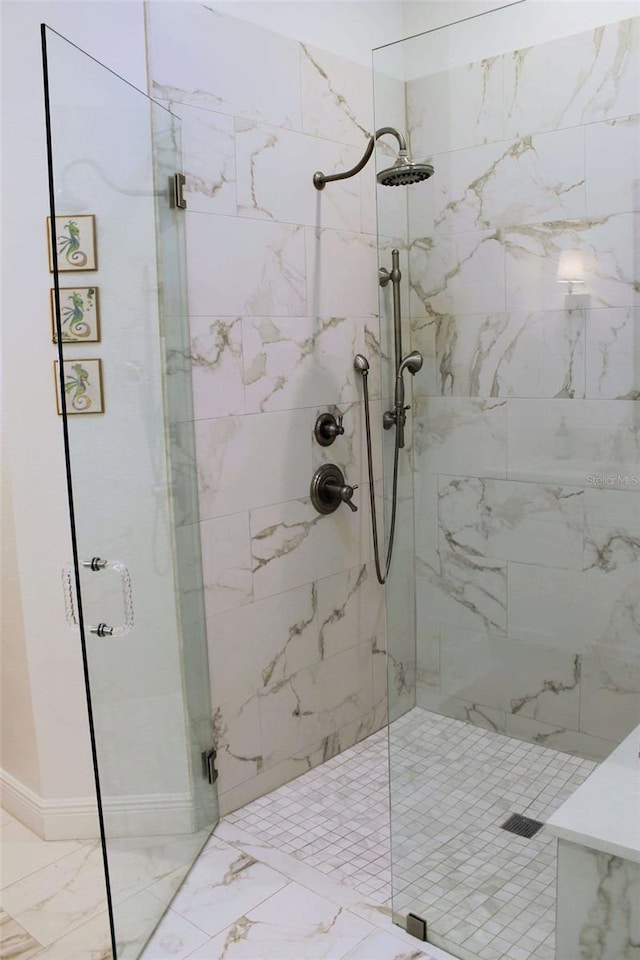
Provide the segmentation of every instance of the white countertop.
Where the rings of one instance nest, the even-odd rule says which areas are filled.
[[[640,725],[599,765],[587,779],[552,816],[545,826],[546,830],[560,838],[636,862],[640,863]]]

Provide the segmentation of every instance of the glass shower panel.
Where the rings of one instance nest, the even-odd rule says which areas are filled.
[[[113,949],[119,960],[135,960],[217,821],[217,796],[203,757],[213,746],[201,570],[189,368],[188,332],[183,261],[182,212],[174,206],[168,177],[180,170],[180,130],[177,118],[47,27],[43,31],[48,77],[52,203],[55,207],[54,245],[57,271],[52,268],[63,371],[72,522],[78,563],[64,577],[69,619],[79,623],[67,642],[77,642],[84,655],[96,762]]]
[[[406,546],[414,539],[416,617],[413,689],[389,718],[393,902],[395,920],[404,926],[409,912],[426,921],[428,940],[464,959],[555,958],[556,837],[543,825],[640,722],[640,321],[638,301],[639,19],[601,8],[601,24],[589,4],[537,4],[533,20],[527,4],[518,3],[374,51],[376,125],[380,125],[390,76],[403,82],[410,154],[434,164],[435,175],[408,194],[406,329],[426,362],[412,382],[414,528],[401,534]],[[403,576],[387,586],[390,703],[394,706],[394,663],[406,657],[406,636],[393,625],[393,611],[403,607]],[[381,257],[386,256],[385,207],[378,205]],[[525,818],[521,834],[503,826],[513,813]],[[389,343],[389,315],[381,308],[381,344]]]

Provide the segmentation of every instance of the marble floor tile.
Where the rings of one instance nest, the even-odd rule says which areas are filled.
[[[344,960],[395,960],[421,960],[430,956],[416,947],[409,946],[398,938],[384,932],[376,931],[366,936],[353,950],[346,954]]]
[[[3,888],[80,849],[82,845],[75,841],[44,841],[12,817],[0,830],[0,841],[2,849],[0,857],[0,881]]]
[[[263,957],[267,960],[298,960],[303,957],[307,960],[342,957],[373,930],[368,923],[304,887],[292,882],[277,893],[237,920],[217,937],[205,944],[203,948],[192,955],[193,960],[258,960]]]
[[[98,844],[90,844],[83,846],[77,845],[79,849],[2,890],[2,902],[4,909],[12,916],[34,937],[45,946],[50,945],[71,930],[81,925],[104,910],[106,903],[105,885],[101,851]]]
[[[0,909],[0,959],[5,960],[31,960],[36,957],[41,949],[41,945],[11,917],[4,910]]]
[[[208,935],[203,931],[172,910],[168,910],[145,949],[144,954],[145,960],[184,960],[210,939]]]
[[[41,950],[33,956],[33,960],[112,960],[108,919],[105,912],[88,921]]]
[[[172,903],[172,910],[211,936],[221,933],[225,928],[286,885],[287,879],[279,873],[214,837],[207,845]]]

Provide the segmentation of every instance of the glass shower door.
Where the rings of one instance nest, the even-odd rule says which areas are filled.
[[[113,951],[118,960],[135,960],[218,819],[200,553],[189,368],[166,359],[189,356],[183,268],[182,212],[175,204],[170,179],[180,168],[180,128],[174,116],[50,29],[43,27],[51,202],[49,227],[54,327],[56,400],[64,421],[74,557],[62,575],[68,619],[74,631],[64,642],[77,643],[84,659]],[[96,890],[96,909],[105,893]]]
[[[618,761],[626,740],[635,763],[640,720],[640,315],[638,295],[638,172],[640,168],[639,30],[636,5],[515,3],[380,49],[374,52],[376,127],[395,103],[406,124],[411,156],[434,164],[434,177],[408,194],[404,342],[423,352],[424,366],[411,383],[414,526],[399,530],[398,555],[414,543],[415,629],[410,647],[400,617],[410,597],[400,565],[387,589],[393,909],[395,920],[435,944],[461,960],[564,960],[595,955],[623,957],[637,939],[633,929],[637,898],[632,882],[613,891],[609,877],[637,867],[636,806],[626,822],[593,789],[593,781],[618,769],[631,797],[636,770]],[[381,248],[396,236],[382,188],[377,202]],[[401,692],[396,664],[413,664],[415,668]],[[624,839],[612,854],[609,828],[614,821]],[[557,836],[565,846],[565,869],[557,870]],[[576,809],[592,822],[583,830]],[[624,795],[612,780],[611,797]]]

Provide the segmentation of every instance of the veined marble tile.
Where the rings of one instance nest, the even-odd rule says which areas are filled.
[[[186,180],[184,188],[189,211],[236,216],[236,180],[234,122],[232,117],[206,109],[181,104],[171,105],[181,119],[183,170]]]
[[[439,551],[429,557],[417,556],[416,575],[416,594],[421,593],[434,621],[503,636],[507,631],[507,564],[503,561],[468,555],[456,550],[449,549],[441,538]]]
[[[311,477],[311,435],[308,429],[308,413],[303,409],[200,421],[196,423],[196,441],[199,469],[199,496],[201,517],[207,518],[240,512],[249,508],[264,506],[308,494]]]
[[[586,311],[586,396],[591,398],[640,400],[640,308],[612,308]]]
[[[418,706],[426,710],[445,716],[464,721],[475,726],[496,732],[505,732],[506,722],[505,714],[500,710],[460,699],[441,693],[419,683],[416,696]]]
[[[587,216],[593,216],[630,211],[638,208],[637,183],[640,166],[640,116],[636,115],[585,126]],[[640,110],[640,96],[637,96],[636,111]]]
[[[228,700],[220,705],[214,702],[213,724],[217,755],[216,763],[219,774],[218,790],[223,793],[260,774],[264,768],[260,722],[259,704],[257,694],[252,694],[232,701]]]
[[[365,641],[299,672],[285,680],[260,698],[260,714],[265,762],[272,765],[297,754],[350,723],[357,721],[371,709],[372,700],[371,644]]]
[[[300,83],[297,41],[237,18],[225,15],[202,4],[190,4],[188,8],[167,2],[150,10],[150,55],[153,95],[177,103],[183,103],[279,126],[300,129],[301,115]],[[189,52],[183,56],[176,56],[176,49]],[[252,69],[246,70],[247,63],[251,63]]]
[[[586,847],[561,840],[559,844],[558,865],[557,956],[565,958],[593,955],[600,960],[614,960],[633,956],[637,951],[637,932],[640,921],[640,865],[609,854],[592,850]]]
[[[66,934],[50,945],[42,949],[35,955],[34,960],[89,960],[112,960],[112,952],[108,916],[106,911]]]
[[[581,261],[584,279],[579,289],[580,297],[586,308],[597,307],[633,306],[639,300],[634,259],[634,248],[637,214],[625,213],[570,220],[557,220],[504,228],[499,231],[504,247],[506,263],[506,305],[508,310],[557,310],[565,307],[567,299],[567,285],[557,281],[561,254],[567,250],[575,251]]]
[[[213,837],[195,864],[173,902],[172,910],[211,936],[220,932],[256,905],[286,886],[286,877]]]
[[[441,625],[433,621],[430,611],[421,591],[417,591],[416,600],[417,609],[416,650],[416,677],[417,683],[440,689],[440,647]]]
[[[202,572],[206,617],[210,618],[229,610],[234,610],[244,604],[250,603],[252,599],[251,555],[248,513],[244,512],[203,521],[200,526],[202,549]]]
[[[603,524],[590,512],[585,533],[584,550],[584,570],[591,572],[601,571],[607,574],[622,569],[627,566],[640,564],[640,535],[631,531],[626,525],[613,528],[609,525]],[[634,505],[635,509],[629,516],[629,522],[634,523],[638,518],[638,506]]]
[[[340,729],[332,732],[314,744],[304,746],[281,762],[267,767],[254,777],[220,794],[220,804],[221,814],[225,815],[263,796],[323,763],[368,736],[382,725],[384,720],[380,715],[381,711],[372,710]],[[270,857],[267,862],[265,855],[265,861],[278,868],[278,863]],[[385,706],[386,704],[386,682],[385,684]]]
[[[438,512],[440,529],[448,543],[457,550],[470,555],[577,569],[583,569],[584,491],[579,488],[503,480],[440,476],[439,482]]]
[[[286,589],[316,580],[353,567],[369,558],[369,511],[366,485],[362,484],[358,492],[358,512],[354,514],[343,505],[331,515],[318,514],[309,500],[297,500],[251,511],[250,520],[252,540],[254,595],[258,599],[278,593]]]
[[[533,397],[585,397],[585,310],[515,312],[487,315],[464,315],[445,317],[437,321],[435,334],[438,377],[436,393],[447,395],[494,397],[501,396]]]
[[[569,729],[564,728],[560,725],[549,724],[515,714],[507,713],[506,718],[506,731],[507,735],[533,743],[548,747],[583,758],[598,761],[605,759],[614,748],[616,743]]]
[[[106,893],[102,855],[98,844],[87,844],[59,860],[39,869],[35,875],[26,876],[2,890],[3,908],[33,937],[42,945],[47,946],[101,912],[106,908]]]
[[[304,229],[300,226],[233,217],[224,217],[187,212],[186,231],[189,264],[188,293],[191,316],[211,316],[214,311],[216,316],[292,316],[306,314]]]
[[[633,488],[626,490],[618,490],[606,488],[600,488],[588,486],[585,490],[585,517],[587,536],[591,536],[608,529],[609,533],[616,531],[626,535],[640,537],[640,500]]]
[[[75,841],[43,841],[17,820],[12,818],[2,826],[1,835],[2,847],[1,856],[1,879],[2,889],[72,853],[81,851],[82,845]]]
[[[300,56],[300,76],[302,100],[302,128],[307,134],[357,146],[363,153],[373,129],[373,97],[371,72],[368,68],[335,54],[301,42],[299,46]]]
[[[411,348],[419,350],[423,357],[423,365],[421,369],[411,382],[413,396],[431,396],[440,394],[437,365],[436,338],[439,320],[423,318],[410,319],[410,338]]]
[[[417,458],[414,475],[415,509],[415,524],[414,537],[416,557],[420,558],[429,559],[437,549],[439,541],[438,510],[438,498],[439,476],[420,469],[422,461]]]
[[[215,705],[222,705],[231,700],[246,700],[255,692],[266,689],[321,659],[321,650],[318,640],[317,589],[312,583],[245,606],[209,620],[208,629],[212,640],[210,652],[212,699]]]
[[[359,148],[275,127],[260,125],[246,120],[236,119],[236,158],[238,216],[354,231],[361,231],[360,180],[356,178],[329,184],[324,191],[318,193],[312,182],[314,171],[320,170],[327,174],[350,169],[359,161],[361,152]]]
[[[345,956],[344,960],[395,960],[428,960],[432,953],[424,953],[417,948],[413,948],[404,941],[384,932],[376,931],[367,936],[351,951]]]
[[[240,318],[216,318],[195,316],[191,318],[191,341],[188,355],[185,359],[191,366],[192,383],[195,419],[201,420],[245,413],[245,402],[242,369],[242,322]]]
[[[326,462],[335,463],[342,471],[349,484],[369,484],[369,478],[366,439],[366,428],[364,402],[347,404],[342,403],[338,406],[331,404],[310,411],[310,431],[313,432],[317,418],[322,413],[330,411],[335,415],[342,414],[344,433],[331,446],[323,447],[314,442],[312,446],[312,461],[313,469]],[[380,480],[383,476],[383,453],[382,408],[381,401],[377,399],[370,400],[370,415],[372,458],[374,481]],[[361,496],[358,492],[353,500],[358,503]]]
[[[378,315],[377,251],[376,237],[357,233],[306,227],[306,240],[307,300],[309,314],[318,317],[373,317]]]
[[[357,352],[364,352],[364,320],[342,317],[318,317],[296,318],[266,318],[244,320],[242,325],[244,378],[248,412],[306,407],[322,404],[355,402],[358,398],[358,376],[353,367],[353,358]]]
[[[42,946],[8,914],[0,908],[0,949],[2,956],[8,960],[34,960],[42,950]]]
[[[504,57],[505,122],[508,137],[578,125],[637,112],[638,92],[638,40],[637,17],[515,51]]]
[[[443,623],[441,627],[440,689],[443,694],[502,710],[506,713],[538,720],[575,730],[579,729],[581,660],[577,655],[539,646],[488,635],[484,632],[466,631]]]
[[[372,563],[359,566],[319,581],[317,585],[318,605],[319,647],[323,658],[328,658],[365,640],[371,640],[384,633],[385,591],[377,582]]]
[[[236,919],[229,928],[192,955],[192,960],[210,960],[213,956],[227,960],[257,960],[277,957],[281,960],[296,960],[303,956],[307,959],[342,957],[373,929],[370,924],[310,890],[294,882],[289,882],[282,890]]]
[[[503,102],[503,84],[504,66],[502,57],[494,57],[409,81],[407,85],[407,114],[412,154],[421,159],[446,152],[504,138]]]
[[[467,475],[505,477],[507,472],[507,403],[503,400],[490,400],[466,398],[417,397],[415,401],[414,420],[414,455],[417,472],[442,473],[452,475]]]
[[[142,954],[140,960],[185,960],[209,939],[208,934],[192,924],[172,910],[168,910],[158,926]]]
[[[516,639],[554,646],[558,649],[581,653],[600,647],[613,651],[637,650],[640,615],[640,597],[638,593],[638,566],[633,563],[609,572],[597,569],[587,571],[565,570],[531,564],[508,563],[508,635]]]
[[[434,226],[438,235],[493,228],[497,226],[532,222],[543,219],[563,219],[586,216],[585,193],[585,162],[584,131],[579,127],[454,151],[434,158],[437,176],[434,180]]]
[[[640,432],[638,428],[637,405],[630,401],[613,402],[594,400],[530,400],[508,399],[508,474],[510,479],[526,479],[595,487],[599,485],[631,489],[629,477],[636,475],[640,461]]]
[[[462,234],[414,239],[411,243],[409,256],[411,287],[409,310],[412,317],[438,317],[461,314],[502,312],[505,308],[505,259],[502,239],[496,231],[475,231]]]
[[[636,648],[635,655],[631,650],[626,657],[621,653],[609,655],[604,651],[583,656],[580,728],[586,734],[618,742],[625,738],[640,722],[640,649]]]

